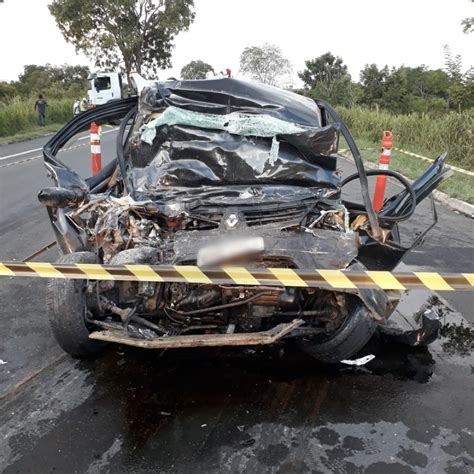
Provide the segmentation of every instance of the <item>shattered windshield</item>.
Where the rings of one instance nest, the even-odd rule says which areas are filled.
[[[126,149],[127,169],[134,191],[140,193],[153,193],[177,187],[272,185],[286,185],[336,189],[340,183],[336,172],[336,157],[339,135],[338,124],[324,125],[319,109],[314,102],[290,92],[263,85],[230,79],[206,81],[188,81],[157,83],[144,90],[140,99],[138,116]]]

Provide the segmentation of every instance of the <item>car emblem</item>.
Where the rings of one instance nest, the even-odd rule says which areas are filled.
[[[231,214],[226,218],[225,223],[228,228],[233,228],[238,224],[239,220],[236,214]]]

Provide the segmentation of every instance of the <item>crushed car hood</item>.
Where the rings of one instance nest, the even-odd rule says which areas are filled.
[[[232,79],[202,81],[179,81],[157,82],[143,91],[139,104],[139,112],[125,150],[129,183],[137,200],[152,196],[168,199],[187,188],[194,198],[221,194],[215,188],[227,187],[226,195],[234,185],[233,199],[253,195],[275,197],[275,186],[282,185],[277,195],[285,201],[285,195],[298,199],[298,188],[308,198],[308,191],[316,196],[337,194],[341,181],[336,171],[339,124],[326,124],[319,108],[313,101],[296,94],[269,86]],[[274,188],[269,194],[264,189],[269,185]]]

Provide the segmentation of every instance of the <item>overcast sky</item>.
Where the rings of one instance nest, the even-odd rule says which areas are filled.
[[[292,61],[295,72],[301,70],[306,60],[328,51],[341,56],[348,66],[353,79],[358,79],[360,69],[367,63],[416,66],[423,64],[433,68],[444,67],[443,45],[448,43],[454,52],[462,55],[465,68],[474,64],[474,34],[463,34],[460,23],[463,18],[474,15],[474,4],[466,0],[281,0],[195,0],[196,18],[190,29],[177,37],[173,57],[173,69],[160,74],[161,80],[172,75],[178,76],[182,66],[193,59],[201,59],[209,63],[218,71],[228,67],[237,74],[240,52],[247,46],[270,42],[280,46],[285,56]],[[47,8],[51,0],[5,0],[0,5],[0,80],[15,80],[25,64],[92,64],[84,57],[75,53],[74,47],[65,42]]]

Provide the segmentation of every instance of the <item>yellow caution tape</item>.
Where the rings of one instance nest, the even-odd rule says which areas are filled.
[[[290,287],[307,287],[308,285],[294,270],[286,268],[268,268],[272,273],[279,281],[283,286]]]
[[[357,287],[350,279],[346,274],[339,270],[319,270],[318,272],[324,279],[332,288],[345,289],[353,289]]]
[[[246,268],[242,267],[223,267],[224,273],[225,271],[232,281],[239,285],[246,285],[257,286],[261,284]]]
[[[282,268],[254,268],[232,267],[205,268],[189,265],[183,266],[161,265],[123,265],[75,264],[32,262],[23,263],[11,262],[2,262],[0,266],[0,276],[11,277],[25,276],[31,277],[128,281],[180,282],[200,284],[258,286],[309,287],[351,290],[365,288],[380,288],[386,290],[425,289],[436,291],[474,290],[474,273],[405,272],[332,270],[324,269],[307,270]]]

